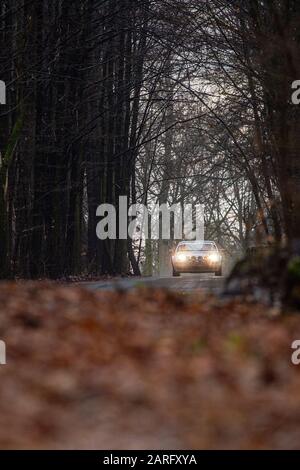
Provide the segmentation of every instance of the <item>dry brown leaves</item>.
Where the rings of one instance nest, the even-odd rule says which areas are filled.
[[[134,292],[94,293],[79,287],[70,287],[44,283],[8,283],[0,285],[0,338],[7,343],[7,366],[0,366],[0,448],[90,448],[128,449],[175,448],[300,448],[300,368],[291,364],[291,342],[300,338],[300,316],[293,315],[274,318],[266,308],[253,304],[243,304],[237,300],[224,303],[202,294],[187,298],[160,290],[140,289]]]

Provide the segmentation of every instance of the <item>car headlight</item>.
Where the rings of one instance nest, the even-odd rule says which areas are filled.
[[[217,253],[211,253],[208,257],[209,261],[213,263],[219,262],[221,258],[221,256]]]
[[[187,258],[186,254],[182,253],[178,253],[177,255],[176,253],[175,259],[176,261],[180,262],[184,262],[188,259]]]

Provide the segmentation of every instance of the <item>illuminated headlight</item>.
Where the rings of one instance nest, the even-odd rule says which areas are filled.
[[[176,261],[180,262],[184,262],[188,259],[187,258],[186,254],[182,253],[178,253],[177,255],[176,253],[175,259]]]
[[[215,263],[220,261],[221,260],[221,256],[217,253],[213,253],[209,255],[208,258],[210,262]]]

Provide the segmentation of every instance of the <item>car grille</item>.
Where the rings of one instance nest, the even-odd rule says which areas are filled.
[[[188,258],[188,262],[189,261],[193,263],[199,263],[201,264],[206,262],[206,260],[204,256],[189,256]]]

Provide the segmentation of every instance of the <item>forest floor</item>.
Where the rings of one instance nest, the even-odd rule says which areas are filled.
[[[300,337],[300,315],[290,314],[278,316],[276,311],[255,303],[233,299],[225,301],[199,291],[189,295],[180,295],[168,291],[142,288],[126,292],[93,292],[80,287],[31,282],[25,283],[4,283],[0,285],[0,339],[5,341],[7,349],[7,365],[0,365],[0,448],[133,449],[200,449],[238,449],[284,448],[295,449],[300,447],[300,368],[291,363],[291,343]]]

